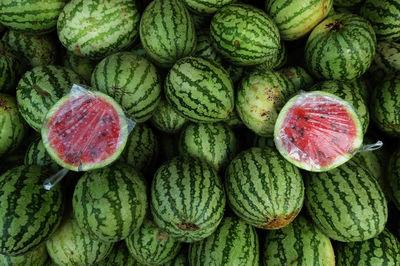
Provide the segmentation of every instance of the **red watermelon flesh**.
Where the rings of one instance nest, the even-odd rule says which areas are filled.
[[[121,151],[125,145],[128,133],[125,119],[121,118],[122,110],[112,99],[107,96],[97,92],[92,92],[64,97],[51,108],[46,118],[46,123],[42,133],[43,141],[48,152],[60,165],[71,170],[88,170],[102,167],[114,160]]]
[[[362,131],[358,115],[352,106],[348,103],[333,95],[327,95],[327,93],[305,93],[295,97],[294,101],[290,100],[284,107],[279,115],[275,130],[275,140],[278,150],[290,161],[302,169],[313,171],[323,171],[331,169],[343,163],[352,157],[362,144]]]

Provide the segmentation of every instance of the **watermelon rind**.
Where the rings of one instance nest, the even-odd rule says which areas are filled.
[[[48,254],[47,251],[46,246],[47,245],[43,244],[41,246],[27,253],[17,256],[13,256],[1,255],[0,253],[0,265],[5,266],[40,266],[44,265],[48,258]]]

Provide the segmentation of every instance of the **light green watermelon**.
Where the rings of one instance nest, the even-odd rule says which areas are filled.
[[[237,1],[235,0],[184,0],[184,2],[190,11],[195,12],[193,13],[199,14],[204,16],[211,15],[225,5],[235,2]]]
[[[43,144],[41,137],[38,137],[32,141],[25,153],[24,162],[25,165],[35,165],[46,166],[50,168],[51,170],[55,172],[61,168],[58,165],[51,157],[47,152]]]
[[[47,249],[45,244],[42,244],[41,246],[29,252],[22,255],[16,256],[14,256],[0,255],[0,265],[5,266],[13,266],[17,265],[26,266],[40,266],[45,265],[46,261],[47,261],[48,257]]]
[[[387,174],[387,182],[390,194],[390,197],[392,200],[397,209],[400,210],[400,150],[397,150],[391,155],[388,167]]]
[[[4,42],[0,41],[0,93],[6,93],[15,94],[15,88],[18,82],[20,77],[23,73],[24,69],[23,68],[22,63],[17,56],[10,52],[11,49]]]
[[[310,74],[303,68],[300,66],[294,66],[290,67],[286,67],[279,70],[279,72],[283,73],[293,84],[296,91],[303,90],[307,90],[314,84],[314,80]]]

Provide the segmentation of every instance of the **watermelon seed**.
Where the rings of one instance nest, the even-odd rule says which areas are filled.
[[[304,117],[305,121],[309,121],[309,117],[306,116]]]

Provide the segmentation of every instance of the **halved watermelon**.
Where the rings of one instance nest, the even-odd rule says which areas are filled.
[[[46,116],[41,132],[43,142],[46,149],[50,155],[59,165],[70,170],[77,171],[86,171],[103,167],[115,161],[123,150],[125,146],[129,132],[129,128],[126,117],[124,116],[122,108],[110,97],[98,91],[88,91],[80,89],[73,89],[69,94],[63,97],[54,105],[50,109]]]
[[[363,139],[363,132],[362,127],[358,113],[351,104],[332,94],[320,91],[312,91],[314,92],[303,93],[295,96],[288,101],[279,114],[274,130],[274,137],[276,146],[280,153],[289,161],[298,167],[309,171],[318,172],[326,171],[334,168],[348,161],[357,151],[361,147]]]

